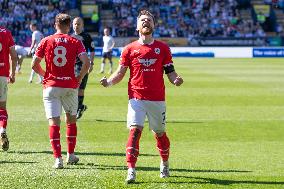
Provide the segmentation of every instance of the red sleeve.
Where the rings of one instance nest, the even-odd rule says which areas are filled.
[[[169,46],[167,44],[166,46],[165,44],[164,49],[165,55],[164,53],[165,57],[163,63],[164,67],[165,66],[172,64],[173,64],[172,58],[172,54]]]
[[[127,67],[130,65],[130,51],[128,46],[126,47],[122,50],[119,62],[120,65]]]
[[[79,56],[84,53],[86,53],[85,47],[84,46],[82,42],[78,40],[77,41],[77,56]]]
[[[45,48],[46,44],[45,46],[47,40],[43,40],[45,39],[41,40],[41,41],[38,46],[36,50],[35,55],[40,58],[44,58],[45,53],[44,52]]]
[[[9,44],[9,48],[15,45],[11,32],[8,32],[8,37],[9,41],[8,46]]]

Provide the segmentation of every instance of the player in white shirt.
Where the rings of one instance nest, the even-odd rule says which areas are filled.
[[[29,53],[28,54],[33,56],[34,52],[35,54],[36,49],[38,46],[40,42],[43,38],[44,37],[42,33],[41,32],[37,30],[37,27],[35,23],[31,23],[33,24],[30,24],[30,29],[33,33],[32,34],[32,41]],[[30,75],[29,82],[30,83],[32,83],[33,79],[33,78],[35,74],[34,70],[32,70]],[[41,83],[42,81],[42,79],[40,75],[38,75],[38,83]]]
[[[24,59],[28,54],[28,52],[24,47],[19,45],[15,45],[15,51],[16,49],[18,59],[17,60],[16,73],[20,74],[21,73],[20,69],[21,70],[22,63]]]
[[[113,71],[112,53],[112,50],[115,44],[113,37],[110,34],[110,30],[109,28],[105,28],[104,30],[103,43],[104,43],[103,50],[101,68],[100,73],[104,73],[105,61],[107,58],[109,61],[110,65],[110,69],[109,73],[112,73]]]

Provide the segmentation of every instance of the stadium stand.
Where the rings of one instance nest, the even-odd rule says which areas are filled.
[[[118,36],[133,36],[135,33],[135,20],[137,12],[136,10],[146,7],[150,7],[150,10],[154,12],[157,19],[157,28],[154,35],[157,37],[193,37],[197,36],[202,37],[261,37],[265,35],[260,26],[253,23],[253,20],[248,18],[244,19],[241,16],[241,11],[236,0],[215,1],[205,0],[194,1],[184,0],[171,0],[160,2],[155,0],[151,1],[144,1],[136,0],[135,2],[127,1],[121,5],[121,1],[114,1],[114,17],[120,19],[116,19],[116,26],[124,26],[122,27],[114,27],[115,33]]]
[[[51,0],[53,1],[45,0],[39,0],[35,1],[29,0],[0,0],[0,10],[1,8],[0,17],[0,24],[6,27],[11,30],[17,44],[24,46],[30,46],[31,42],[31,32],[29,29],[29,24],[34,21],[38,25],[38,29],[46,36],[50,35],[50,34],[54,33],[54,16],[60,12],[64,12],[70,9],[71,1],[59,0]]]
[[[93,32],[93,36],[97,38],[101,37],[103,28],[107,26],[112,28],[112,35],[116,37],[133,37],[137,36],[136,29],[136,18],[138,10],[144,8],[148,8],[156,15],[156,29],[154,35],[156,37],[181,38],[187,38],[190,45],[199,45],[199,43],[194,44],[194,38],[255,38],[283,36],[284,13],[283,15],[284,0],[166,0],[162,1],[158,0],[91,0],[74,0],[70,1],[62,0],[0,0],[0,25],[4,25],[11,30],[16,41],[20,45],[25,46],[29,46],[31,33],[28,26],[32,22],[36,22],[39,28],[45,36],[49,35],[54,32],[53,24],[55,15],[60,12],[64,12],[77,9],[73,15],[79,15],[79,10],[84,18],[87,32]],[[96,11],[92,12],[89,16],[84,15],[83,4],[85,4],[88,10],[92,4],[96,6]]]

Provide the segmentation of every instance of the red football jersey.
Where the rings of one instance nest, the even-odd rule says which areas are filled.
[[[9,77],[10,65],[9,57],[10,51],[10,47],[14,46],[15,44],[12,36],[10,31],[2,27],[0,27],[0,76],[2,76]]]
[[[74,72],[74,68],[76,57],[81,55],[83,53],[87,53],[81,41],[66,34],[58,33],[53,35],[52,35],[42,39],[36,51],[35,55],[40,58],[45,57],[46,67],[46,72],[44,77],[43,82],[44,87],[49,87],[49,86],[65,88],[78,88],[78,82],[75,76]]]
[[[165,43],[155,40],[150,44],[141,44],[137,41],[133,42],[125,47],[121,55],[120,61],[120,65],[129,67],[130,71],[130,76],[128,84],[128,91],[129,99],[135,98],[143,100],[158,101],[165,101],[165,89],[163,76],[164,70],[164,66],[168,65],[173,64],[172,57],[169,47]]]

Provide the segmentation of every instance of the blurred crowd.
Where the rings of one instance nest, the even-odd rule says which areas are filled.
[[[273,4],[275,7],[275,5],[281,8],[283,8],[284,6],[284,0],[263,0],[265,4]]]
[[[66,10],[68,7],[68,1],[62,0],[0,0],[0,25],[5,26],[12,31],[12,33],[15,38],[16,43],[25,46],[30,46],[31,42],[31,32],[29,29],[29,23],[36,23],[40,31],[46,36],[54,33],[54,21],[55,15]]]
[[[156,18],[157,18],[156,23],[155,37],[186,37],[190,38],[198,36],[199,37],[260,37],[265,36],[265,33],[259,24],[244,20],[240,16],[239,8],[237,8],[238,4],[236,0],[166,0],[162,1],[158,0],[113,0],[115,18],[114,33],[118,36],[131,36],[135,35],[136,19],[138,10],[144,8],[149,8],[154,13]]]
[[[112,27],[114,36],[125,37],[136,36],[136,18],[139,10],[143,8],[149,8],[154,14],[156,18],[156,27],[154,37],[187,37],[189,40],[196,37],[262,37],[266,35],[261,26],[258,22],[255,23],[250,20],[243,20],[240,15],[237,2],[241,0],[153,0],[110,0],[114,14],[114,23]],[[37,23],[39,30],[46,36],[54,33],[54,18],[56,14],[68,10],[70,1],[62,0],[0,0],[0,24],[5,26],[12,31],[13,35],[17,43],[24,46],[29,46],[31,42],[27,39],[31,39],[31,32],[28,25],[33,22]],[[284,0],[264,0],[264,3],[270,4],[276,2],[282,7]]]

